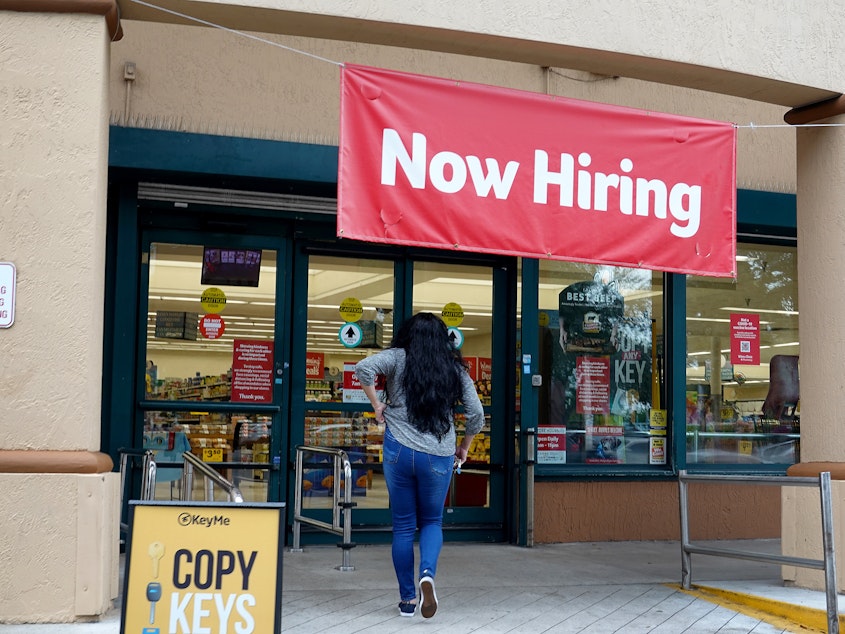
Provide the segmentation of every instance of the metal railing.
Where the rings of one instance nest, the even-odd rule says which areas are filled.
[[[821,472],[818,477],[698,475],[691,475],[682,469],[679,473],[679,497],[681,518],[682,572],[682,588],[689,590],[691,586],[691,554],[703,554],[824,570],[828,629],[830,634],[839,634],[839,626],[831,495],[831,480],[829,472]],[[688,482],[746,484],[809,487],[818,488],[820,493],[823,554],[823,559],[813,559],[705,546],[692,544],[689,539]]]
[[[152,500],[154,497],[156,477],[156,466],[153,451],[141,449],[119,448],[120,462],[120,491],[121,501],[125,500],[127,496],[126,488],[130,466],[135,467],[135,458],[141,458],[140,468],[142,476],[140,496],[140,500]],[[120,532],[124,534],[128,532],[129,527],[127,523],[120,521]]]
[[[351,540],[352,519],[351,510],[358,504],[352,501],[352,471],[351,464],[345,451],[336,449],[300,445],[296,447],[294,507],[293,526],[293,542],[290,552],[302,552],[301,543],[301,525],[306,524],[342,537],[342,542],[338,545],[342,550],[342,564],[336,568],[342,571],[353,571],[354,567],[351,563],[351,549],[356,546]],[[303,473],[305,465],[304,457],[305,453],[328,455],[332,457],[333,474],[332,483],[332,498],[333,502],[331,523],[304,516],[302,500],[303,494]],[[341,488],[343,492],[343,501],[341,501]]]
[[[184,462],[181,484],[182,498],[187,501],[193,500],[193,492],[194,470],[198,471],[204,478],[205,501],[214,501],[213,485],[217,485],[225,492],[230,502],[235,503],[243,503],[243,497],[239,488],[221,475],[206,463],[190,452],[186,451],[182,455]]]

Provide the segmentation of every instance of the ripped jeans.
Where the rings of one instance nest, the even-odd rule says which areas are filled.
[[[450,483],[455,456],[439,456],[413,450],[400,444],[386,427],[384,435],[383,464],[385,479],[389,494],[393,530],[392,557],[400,592],[400,601],[410,601],[416,597],[416,579],[414,573],[414,543],[416,528],[420,530],[420,562],[418,578],[424,574],[434,577],[443,541],[442,526],[444,506]]]

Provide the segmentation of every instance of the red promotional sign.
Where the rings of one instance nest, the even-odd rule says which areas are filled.
[[[306,352],[306,358],[305,375],[307,379],[323,379],[325,374],[325,354],[316,352]]]
[[[650,112],[540,94],[346,64],[342,72],[337,235],[367,241],[608,264],[723,277],[735,277],[735,160],[736,132],[732,124]]]
[[[758,314],[742,314],[732,313],[730,316],[731,364],[760,365],[760,331]]]
[[[233,343],[232,386],[231,402],[253,402],[257,403],[272,402],[273,372],[273,342],[264,340],[242,340],[236,339]]]
[[[199,326],[200,332],[204,338],[212,340],[220,338],[223,334],[225,330],[225,323],[223,319],[220,315],[213,314],[209,314],[204,316],[200,319]]]
[[[609,414],[610,388],[610,358],[606,356],[577,356],[576,361],[576,412],[580,414]]]

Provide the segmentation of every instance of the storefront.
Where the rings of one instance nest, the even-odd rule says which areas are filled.
[[[447,538],[517,542],[585,539],[585,533],[659,539],[677,513],[674,478],[677,468],[781,473],[799,458],[797,402],[782,403],[778,411],[764,410],[774,356],[797,358],[797,298],[794,244],[794,205],[789,196],[741,191],[737,280],[714,279],[638,269],[370,244],[336,238],[332,148],[112,128],[110,197],[112,338],[104,435],[114,456],[120,447],[151,447],[167,462],[187,449],[220,468],[251,501],[291,501],[295,452],[299,445],[343,448],[353,460],[356,542],[387,540],[390,517],[380,464],[381,427],[375,423],[351,369],[357,359],[389,345],[395,323],[419,310],[440,313],[452,329],[475,378],[488,420],[446,502]],[[305,508],[327,514],[331,504],[331,471],[316,464],[306,471],[303,487]],[[751,312],[759,317],[751,344],[759,356],[747,363],[732,362],[732,321]],[[648,501],[655,509],[628,524],[608,521],[607,509],[629,508],[626,498]],[[159,473],[156,497],[178,496],[177,469]],[[535,496],[528,499],[529,443],[536,443]],[[771,499],[764,494],[745,500],[748,509],[771,509]],[[227,160],[198,159],[197,147],[212,148]],[[261,153],[267,162],[252,174],[245,157]],[[157,161],[166,146],[167,166]],[[304,540],[326,541],[318,532]]]

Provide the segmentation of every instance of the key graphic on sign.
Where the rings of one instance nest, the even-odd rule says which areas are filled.
[[[149,545],[148,553],[152,560],[152,570],[154,579],[159,577],[159,563],[165,552],[164,546],[161,542],[155,541]]]
[[[150,582],[147,587],[146,592],[146,596],[150,603],[150,624],[153,624],[155,620],[155,604],[161,599],[162,593],[162,587],[160,583],[156,582]]]

